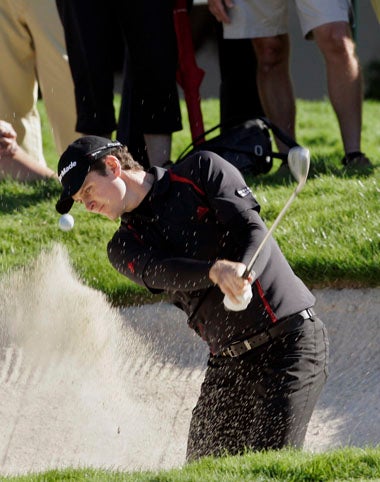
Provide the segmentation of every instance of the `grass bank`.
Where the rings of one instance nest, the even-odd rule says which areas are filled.
[[[294,269],[310,287],[343,286],[378,286],[380,279],[379,221],[380,131],[379,103],[367,101],[364,105],[363,148],[375,164],[374,171],[358,173],[345,171],[340,164],[342,154],[340,137],[336,120],[328,101],[298,101],[298,141],[311,149],[312,161],[308,183],[276,231],[275,236]],[[57,228],[58,215],[53,207],[61,189],[55,181],[24,185],[9,180],[0,183],[0,224],[2,235],[0,241],[0,274],[29,263],[43,250],[57,242],[66,246],[78,274],[85,283],[106,293],[107,297],[115,304],[127,304],[157,300],[121,276],[109,264],[106,255],[106,243],[119,224],[101,217],[88,215],[81,206],[74,206],[75,228],[70,232],[64,233]],[[261,213],[267,224],[271,224],[294,188],[295,182],[289,177],[280,177],[276,172],[280,161],[276,161],[270,174],[247,179],[262,207]],[[174,135],[172,159],[177,157],[190,140],[189,128],[184,104],[182,104],[184,130]],[[56,169],[57,158],[43,107],[39,105],[44,122],[45,153],[49,166]],[[218,123],[218,103],[214,100],[203,101],[203,110],[206,129]]]
[[[354,481],[380,481],[380,448],[369,448],[365,449],[345,448],[321,454],[313,454],[291,450],[286,450],[257,453],[249,453],[243,456],[228,457],[215,459],[211,458],[205,458],[198,462],[187,465],[182,468],[156,472],[137,472],[129,473],[117,471],[108,471],[93,469],[68,469],[60,471],[55,470],[42,473],[16,477],[9,477],[1,480],[12,482],[56,482],[61,481],[132,482],[277,482],[305,482]]]

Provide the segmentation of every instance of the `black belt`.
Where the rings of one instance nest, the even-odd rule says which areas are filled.
[[[301,326],[305,320],[311,318],[316,315],[315,311],[311,307],[302,311],[278,321],[276,325],[263,332],[248,338],[242,341],[235,342],[228,346],[224,351],[220,353],[220,356],[233,357],[239,356],[272,340],[281,335],[294,330]]]

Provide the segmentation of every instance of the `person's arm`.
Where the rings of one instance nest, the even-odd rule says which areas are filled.
[[[108,245],[108,256],[111,263],[119,272],[127,277],[131,280],[155,293],[163,291],[192,291],[212,286],[212,282],[209,277],[209,271],[212,264],[211,262],[181,257],[174,257],[167,253],[159,252],[145,246],[137,240],[132,230],[125,228],[118,231]]]
[[[0,180],[11,178],[21,182],[26,182],[40,180],[44,180],[50,178],[57,178],[56,173],[46,166],[40,164],[32,159],[18,144],[16,148],[12,153],[6,151],[4,152],[0,151]]]
[[[146,247],[137,240],[132,231],[119,230],[108,246],[108,254],[111,264],[122,274],[141,286],[148,288],[151,292],[156,293],[163,291],[191,291],[208,288],[214,284],[218,285],[222,292],[235,302],[237,297],[241,295],[247,284],[253,282],[254,277],[250,276],[244,281],[241,276],[245,270],[246,264],[240,262],[220,259],[215,262],[204,261],[191,258],[174,257],[167,253],[158,252]],[[262,268],[258,269],[258,263],[264,267],[269,249],[264,249],[255,266],[259,275]],[[257,246],[255,241],[251,246]],[[257,213],[253,212],[257,217]]]
[[[12,178],[22,182],[40,180],[48,178],[57,178],[55,172],[46,166],[40,164],[28,155],[17,143],[17,136],[11,124],[4,121],[0,121],[0,180],[8,178]]]
[[[204,191],[210,205],[217,218],[230,233],[239,254],[235,259],[218,259],[210,270],[210,277],[219,287],[224,294],[234,301],[240,296],[247,287],[247,282],[251,283],[262,274],[269,260],[271,252],[271,244],[267,243],[254,265],[252,273],[247,280],[242,280],[242,275],[267,232],[267,229],[259,214],[259,206],[252,194],[240,172],[229,163],[215,154],[203,153],[199,161],[199,183]]]
[[[213,153],[203,152],[198,161],[198,176],[197,183],[202,189],[213,212],[218,220],[230,234],[239,253],[236,259],[230,260],[243,263],[247,265],[256,251],[267,232],[267,228],[260,216],[260,207],[241,173],[236,168],[219,156]],[[270,255],[270,244],[267,248],[263,251],[254,267],[256,274],[260,275]],[[194,171],[190,164],[188,169]]]
[[[229,24],[230,23],[230,19],[228,14],[228,10],[232,8],[233,8],[234,4],[231,0],[208,0],[208,6],[210,11],[215,17],[219,22],[227,23]]]
[[[108,246],[108,255],[111,262],[116,269],[133,281],[153,291],[173,291],[177,290],[190,291],[209,287],[217,283],[223,292],[233,290],[236,286],[236,295],[239,295],[239,287],[246,284],[237,273],[241,272],[239,265],[248,261],[259,245],[265,234],[266,229],[257,212],[259,208],[239,171],[215,154],[203,153],[196,156],[198,164],[191,161],[184,161],[182,173],[202,188],[209,204],[217,218],[233,236],[235,242],[241,253],[238,259],[228,261],[237,265],[232,269],[220,270],[209,272],[214,263],[190,258],[174,257],[169,253],[159,252],[147,247],[140,241],[137,233],[133,231],[132,226],[124,225],[116,234]],[[269,247],[262,252],[259,260],[264,266],[269,252]],[[221,267],[220,259],[217,265]]]
[[[0,120],[0,152],[4,153],[7,152],[11,154],[15,149],[16,145],[16,141],[17,135],[11,124],[5,121]]]
[[[271,252],[271,248],[269,242],[265,245],[254,265],[252,270],[245,279],[243,276],[246,269],[267,231],[265,225],[256,211],[252,210],[243,213],[230,228],[236,233],[235,240],[236,244],[241,247],[241,254],[237,260],[220,259],[215,262],[211,268],[209,275],[213,282],[218,285],[221,291],[234,303],[238,303],[238,298],[243,296],[245,290],[249,288],[248,284],[252,284],[256,279],[260,277],[269,260]]]

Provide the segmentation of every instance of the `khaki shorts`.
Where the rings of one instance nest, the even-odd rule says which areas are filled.
[[[233,39],[263,37],[269,37],[278,35],[288,33],[288,6],[289,0],[233,0],[235,5],[230,11],[231,24],[223,24],[224,32],[224,38]],[[344,21],[349,22],[350,16],[350,2],[347,0],[294,0],[302,31],[305,38],[309,37],[312,30],[317,27],[324,24],[339,21]]]

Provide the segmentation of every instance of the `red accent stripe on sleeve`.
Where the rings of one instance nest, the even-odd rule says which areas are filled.
[[[143,244],[142,240],[139,234],[136,230],[132,225],[128,224],[127,227],[132,233],[135,239],[141,243],[142,244]]]
[[[272,322],[275,323],[279,320],[278,319],[273,311],[270,306],[266,298],[263,290],[259,281],[257,280],[256,279],[255,284],[256,286],[260,297],[264,305],[266,310],[270,317]]]
[[[198,206],[197,209],[197,216],[198,220],[200,220],[209,212],[209,208],[202,206]]]
[[[203,196],[206,194],[193,182],[193,181],[189,179],[178,175],[173,173],[170,169],[169,171],[169,173],[171,181],[184,183],[189,184],[200,194]]]

